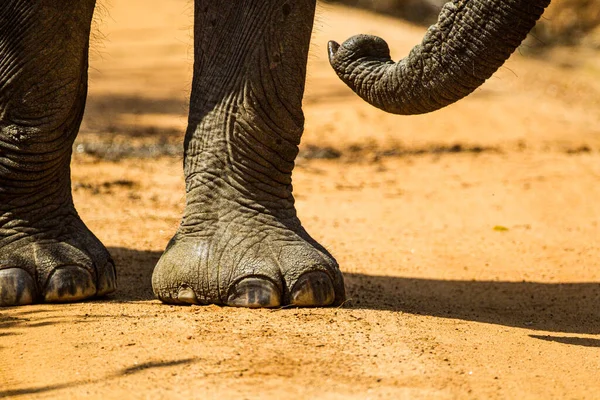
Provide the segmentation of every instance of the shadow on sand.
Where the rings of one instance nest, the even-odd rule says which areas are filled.
[[[87,384],[91,384],[99,382],[108,381],[137,373],[151,369],[161,368],[179,365],[186,365],[194,363],[198,361],[197,357],[177,360],[149,362],[125,368],[114,374],[94,380],[89,380],[73,381],[59,384],[43,386],[0,391],[0,398],[19,396],[33,395]]]
[[[487,281],[472,281],[421,279],[346,273],[345,278],[348,300],[343,308],[390,311],[472,321],[551,332],[586,334],[600,334],[600,282],[564,283],[551,283]],[[154,299],[150,283],[152,271],[162,253],[153,251],[141,251],[123,248],[110,248],[119,270],[119,291],[109,300],[120,302],[149,300]],[[600,341],[574,338],[571,344],[600,346]],[[557,342],[567,343],[569,338],[557,338]],[[544,340],[553,340],[546,336],[535,336]]]
[[[348,300],[342,308],[397,312],[479,322],[556,333],[560,335],[538,334],[529,334],[530,338],[569,345],[600,348],[600,339],[574,336],[564,336],[564,334],[600,334],[600,282],[550,284],[529,282],[469,281],[403,278],[399,277],[345,273]],[[109,248],[119,270],[119,289],[115,295],[96,301],[121,303],[154,300],[151,285],[151,273],[162,252],[142,251],[123,248]],[[62,322],[53,316],[33,315],[45,311],[19,308],[19,312],[8,315],[0,313],[0,337],[16,334],[7,330],[11,328],[33,327]],[[198,359],[183,359],[168,361],[155,361],[129,367],[98,380],[108,380],[156,368],[195,363]],[[60,384],[0,391],[0,398],[14,396],[33,395],[90,383],[90,381],[73,381]],[[86,322],[84,317],[80,322]]]

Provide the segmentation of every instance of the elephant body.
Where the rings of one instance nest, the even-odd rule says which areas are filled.
[[[245,0],[237,2],[194,0],[194,68],[188,124],[184,144],[184,168],[187,202],[180,226],[154,270],[152,285],[157,298],[170,304],[218,304],[249,307],[308,306],[341,305],[345,298],[343,278],[334,257],[305,231],[295,213],[291,176],[304,126],[302,107],[307,59],[316,1]],[[0,307],[45,302],[69,302],[105,295],[117,289],[117,272],[108,251],[78,217],[73,203],[69,168],[72,145],[81,123],[86,99],[90,27],[96,0],[3,0],[0,6]],[[510,56],[548,5],[549,0],[454,0],[444,7],[439,21],[405,60],[392,63],[386,43],[379,38],[359,34],[341,44],[329,43],[329,59],[337,75],[365,100],[386,111],[401,114],[427,113],[458,100],[477,88]]]

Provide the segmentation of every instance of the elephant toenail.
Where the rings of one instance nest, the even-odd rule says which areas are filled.
[[[35,283],[32,277],[25,270],[18,268],[10,268],[6,269],[0,270],[0,307],[5,306],[14,306],[32,304],[35,298]]]
[[[197,297],[195,293],[191,288],[187,287],[183,287],[179,289],[179,291],[177,297],[180,302],[188,304],[197,304],[199,303]]]
[[[117,287],[116,270],[114,264],[109,263],[106,267],[98,272],[99,273],[97,285],[97,295],[100,296],[106,295],[115,291]]]
[[[335,299],[335,293],[331,278],[324,272],[318,271],[316,272],[309,272],[302,275],[294,285],[291,291],[291,304],[297,306],[303,307],[312,306],[324,306],[331,305]]]
[[[231,306],[240,307],[258,308],[265,307],[278,307],[281,303],[280,293],[276,285],[269,280],[258,278],[246,278],[235,285],[228,297],[227,304]]]
[[[68,266],[57,269],[51,276],[46,286],[44,297],[45,302],[65,302],[81,300],[96,295],[96,288],[91,275],[86,269],[75,266]]]

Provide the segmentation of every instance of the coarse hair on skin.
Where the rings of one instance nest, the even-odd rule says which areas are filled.
[[[186,26],[182,26],[179,30],[186,32],[188,47],[187,45],[186,55],[185,59],[189,66],[189,68],[193,69],[194,61],[194,31],[195,5],[193,0],[185,1],[185,5],[182,12],[187,18],[189,22]],[[187,97],[188,104],[189,102],[190,90],[192,83],[191,81],[187,83],[188,93]]]
[[[323,59],[326,55],[327,43],[320,43],[316,39],[317,33],[321,32],[323,27],[327,22],[327,18],[323,15],[332,9],[331,8],[330,4],[322,1],[317,1],[316,5],[315,14],[308,57],[308,64]],[[307,66],[307,79],[311,75],[311,71]]]
[[[330,8],[329,4],[325,3],[319,0],[316,5],[314,21],[311,36],[311,45],[309,54],[309,58],[313,59],[314,57],[319,58],[320,54],[314,54],[315,51],[320,52],[322,49],[324,52],[326,47],[322,44],[317,43],[315,39],[316,34],[321,31],[321,28],[325,22],[326,18],[322,15],[327,12]]]
[[[92,20],[89,42],[89,55],[90,59],[98,58],[102,59],[105,53],[105,41],[108,40],[107,36],[103,33],[102,29],[107,20],[111,19],[109,9],[111,6],[111,0],[96,0],[94,12]]]

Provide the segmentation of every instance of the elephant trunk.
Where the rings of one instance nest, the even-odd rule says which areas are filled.
[[[360,34],[349,39],[341,45],[331,41],[328,46],[330,63],[340,78],[365,101],[387,112],[406,115],[427,113],[444,107],[463,98],[477,88],[497,70],[520,44],[549,4],[551,0],[453,0],[443,7],[437,23],[429,28],[421,44],[414,47],[408,56],[397,63],[391,60],[387,43],[379,37]]]

